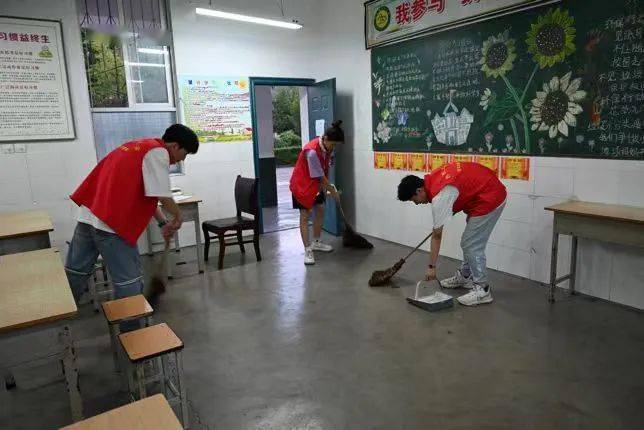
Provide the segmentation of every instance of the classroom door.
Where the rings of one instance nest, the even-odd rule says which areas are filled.
[[[324,81],[318,82],[308,87],[307,86],[309,126],[309,135],[312,138],[317,137],[323,134],[325,129],[330,126],[334,119],[334,110],[336,87],[336,83],[335,78]],[[342,230],[337,207],[333,199],[327,199],[327,204],[325,205],[324,230],[336,236],[340,234]],[[340,188],[336,174],[335,163],[331,167],[329,173],[329,181]]]

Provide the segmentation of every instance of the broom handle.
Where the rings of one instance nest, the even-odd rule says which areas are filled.
[[[343,220],[345,224],[347,223],[345,214],[344,213],[340,199],[339,199],[337,200],[336,201],[338,206]],[[341,194],[341,191],[337,189],[337,188],[333,183],[332,185],[334,189],[339,193],[337,194]]]
[[[404,262],[408,258],[424,244],[432,235],[433,231],[429,233],[429,235],[424,238],[412,251],[408,253],[406,257],[403,258]]]
[[[162,279],[166,279],[168,278],[168,274],[167,263],[170,246],[170,240],[169,240],[165,242],[165,244],[164,249],[159,266],[158,267],[159,278]]]

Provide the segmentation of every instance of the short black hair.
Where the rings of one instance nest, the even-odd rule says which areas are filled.
[[[418,176],[412,175],[408,175],[402,179],[398,187],[398,199],[401,201],[409,201],[416,193],[418,188],[422,188],[424,185],[424,180]]]
[[[167,143],[170,142],[176,142],[181,148],[186,150],[189,154],[196,154],[199,146],[199,141],[195,132],[188,127],[182,124],[174,124],[168,127],[162,137],[162,140]]]
[[[344,142],[345,136],[344,138],[344,133],[341,127],[342,121],[337,119],[336,121],[332,122],[331,126],[325,130],[324,135],[328,140],[336,142]]]

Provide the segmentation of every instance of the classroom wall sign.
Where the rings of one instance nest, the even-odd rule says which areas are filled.
[[[429,166],[430,170],[433,170],[439,168],[445,164],[449,163],[449,155],[447,154],[429,154]]]
[[[408,161],[408,155],[410,154],[404,153],[391,153],[391,168],[395,170],[407,170],[409,165]]]
[[[412,171],[425,172],[429,170],[428,165],[428,154],[418,153],[410,153],[409,156],[409,169]]]
[[[484,155],[442,154],[412,153],[402,153],[374,152],[374,169],[380,169],[407,170],[413,172],[429,172],[440,167],[449,162],[476,162],[492,170],[497,176],[503,179],[520,180],[530,180],[530,157],[504,157]]]
[[[195,131],[199,138],[200,142],[231,142],[252,140],[252,126],[250,102],[249,81],[248,77],[223,77],[188,75],[179,75],[178,80],[179,89],[181,96],[181,118],[184,123]]]
[[[384,152],[374,152],[374,168],[379,169],[389,169],[390,167],[390,153]]]
[[[60,21],[4,17],[0,17],[0,142],[75,139],[75,131],[68,84],[68,80],[62,36],[62,27]]]
[[[501,179],[508,179],[529,180],[530,164],[530,159],[526,157],[502,157],[501,162]]]
[[[498,177],[500,170],[500,166],[499,157],[493,156],[475,156],[474,161],[494,171]]]

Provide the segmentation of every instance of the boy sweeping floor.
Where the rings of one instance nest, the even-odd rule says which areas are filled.
[[[477,163],[467,162],[453,162],[445,165],[422,178],[412,175],[404,177],[398,187],[398,199],[402,201],[412,201],[416,204],[432,203],[433,227],[429,263],[426,277],[427,281],[436,279],[436,267],[441,244],[444,224],[452,215],[462,211],[467,215],[467,224],[461,239],[464,261],[453,277],[443,280],[442,284],[444,288],[466,288],[472,291],[456,299],[463,305],[472,306],[493,302],[491,291],[487,276],[485,249],[490,236],[505,206],[507,190],[492,170]]]

